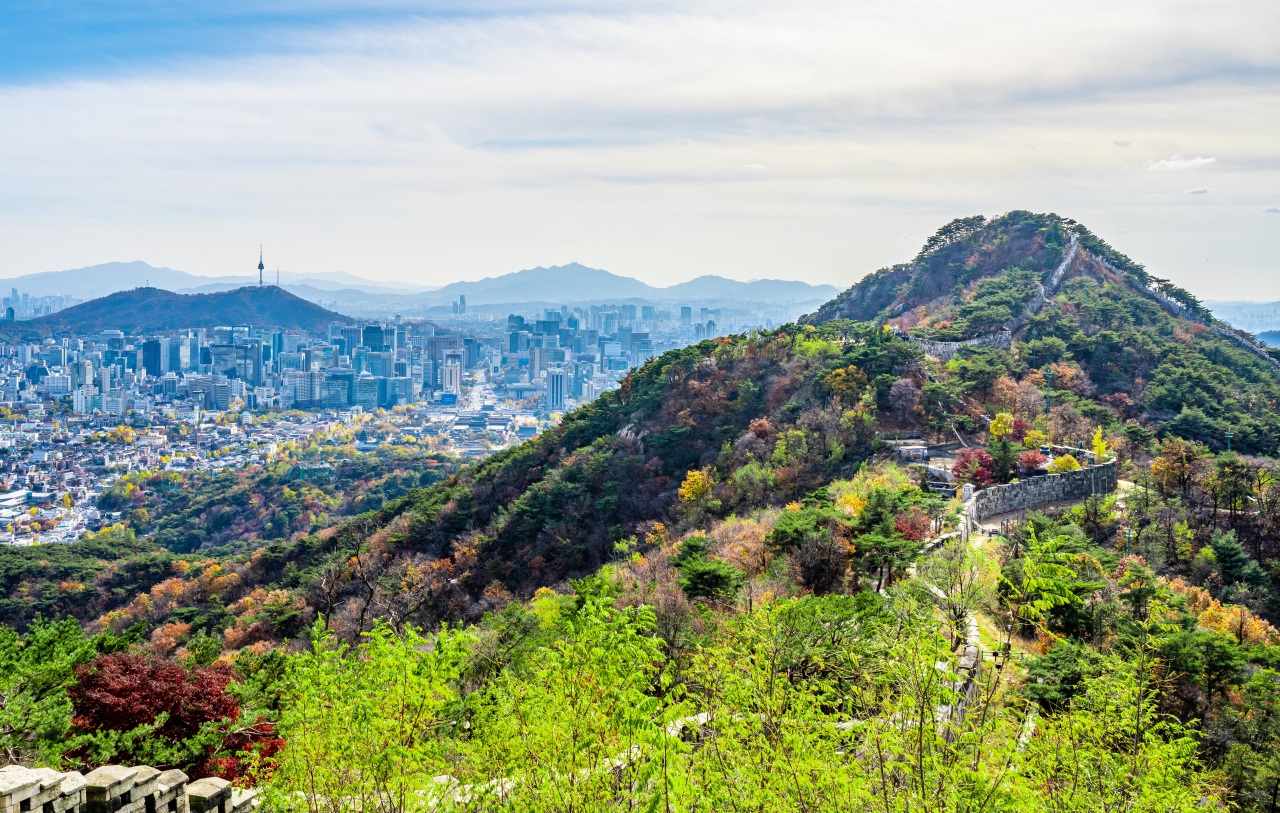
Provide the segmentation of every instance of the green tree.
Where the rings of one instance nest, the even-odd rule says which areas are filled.
[[[78,623],[71,619],[53,622],[37,618],[24,636],[7,627],[0,626],[0,754],[8,764],[26,763],[57,764],[67,742],[73,706],[66,691],[76,667],[91,660],[97,653],[94,641],[84,636]]]
[[[727,563],[718,560],[708,561],[703,558],[684,563],[681,568],[680,587],[691,599],[703,598],[720,599],[734,595],[741,585],[743,574]]]
[[[311,651],[299,655],[289,675],[290,701],[281,717],[279,732],[289,744],[274,765],[267,791],[268,805],[278,810],[326,809],[339,798],[358,810],[404,810],[446,795],[452,788],[435,784],[431,778],[452,769],[456,749],[445,736],[453,725],[459,673],[469,635],[446,628],[428,639],[410,626],[401,638],[386,625],[379,625],[366,635],[357,653],[317,626]]]

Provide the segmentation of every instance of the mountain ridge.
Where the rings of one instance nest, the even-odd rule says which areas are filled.
[[[637,279],[574,263],[558,266],[529,268],[472,281],[460,281],[441,286],[365,279],[345,272],[281,273],[280,285],[305,298],[326,300],[347,297],[355,290],[371,302],[403,304],[407,308],[447,304],[464,295],[470,304],[494,304],[557,300],[554,293],[571,290],[573,302],[630,299],[664,302],[680,300],[720,300],[750,302],[808,301],[831,298],[839,289],[830,285],[814,285],[796,280],[758,279],[747,283],[715,275],[705,275],[666,287],[651,286]],[[256,285],[257,275],[202,276],[166,267],[154,267],[142,261],[106,263],[77,269],[41,272],[0,280],[0,288],[14,288],[34,296],[71,294],[88,300],[139,287],[153,287],[182,294],[212,293]],[[275,283],[274,271],[265,274],[267,284]]]
[[[423,304],[443,304],[465,294],[469,304],[493,304],[526,300],[547,300],[548,289],[572,290],[571,301],[637,299],[664,302],[719,299],[724,300],[770,302],[781,298],[805,301],[833,295],[838,289],[830,285],[813,285],[801,281],[761,279],[746,283],[714,275],[703,275],[688,281],[665,287],[652,286],[639,280],[574,262],[561,266],[537,267],[470,282],[455,282],[429,293],[412,297]]]

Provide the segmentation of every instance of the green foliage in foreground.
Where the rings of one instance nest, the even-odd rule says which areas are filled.
[[[474,692],[461,689],[478,633],[447,630],[428,640],[411,631],[401,638],[382,628],[368,635],[357,657],[325,636],[295,664],[280,732],[288,742],[267,785],[268,804],[278,810],[644,810],[871,811],[943,810],[1197,810],[1213,795],[1189,730],[1159,713],[1153,659],[1147,655],[1124,660],[1109,656],[1086,676],[1062,711],[1039,717],[1037,734],[1021,743],[1026,705],[1003,702],[997,670],[983,683],[963,729],[950,728],[935,711],[957,696],[940,664],[955,663],[928,610],[900,593],[879,610],[841,596],[773,602],[725,620],[676,682],[667,668],[649,608],[616,608],[611,599],[590,599],[561,621],[563,634]]]

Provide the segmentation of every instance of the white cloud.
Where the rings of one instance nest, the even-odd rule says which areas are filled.
[[[1280,213],[1280,207],[1270,207],[1264,210],[1265,213]]]
[[[1216,163],[1216,157],[1206,157],[1184,158],[1176,155],[1166,159],[1148,161],[1147,166],[1148,170],[1182,170],[1200,168]]]
[[[928,235],[954,216],[1027,208],[1071,215],[1099,232],[1127,222],[1146,241],[1121,248],[1174,280],[1190,253],[1182,241],[1217,239],[1202,218],[1191,231],[1172,219],[1167,175],[1117,171],[1116,132],[1139,155],[1172,156],[1146,165],[1152,169],[1207,167],[1236,173],[1241,194],[1269,196],[1280,182],[1280,59],[1272,32],[1280,29],[1280,3],[1243,0],[1226,15],[1213,0],[1179,0],[1176,15],[1154,0],[1123,4],[1086,0],[1070,8],[1036,0],[1014,19],[994,0],[959,6],[935,0],[907,0],[901,4],[698,0],[648,4],[620,3],[445,17],[394,27],[347,27],[315,37],[302,55],[194,62],[96,81],[91,78],[0,88],[0,213],[6,236],[0,275],[135,258],[206,274],[237,271],[260,242],[292,271],[336,271],[438,283],[588,257],[601,266],[663,284],[705,273],[846,283],[862,273],[912,256],[900,234]],[[1269,268],[1269,242],[1223,228],[1228,250],[1253,252],[1232,267]],[[1086,42],[1047,49],[1065,27],[1091,33]]]
[[[1210,190],[1206,188],[1195,188],[1186,190],[1185,194],[1192,195],[1201,195],[1208,194]]]

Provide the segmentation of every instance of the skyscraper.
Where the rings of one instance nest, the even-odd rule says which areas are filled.
[[[547,397],[547,407],[549,411],[563,410],[565,403],[567,380],[567,371],[561,368],[554,368],[547,371],[546,387]]]
[[[153,338],[145,341],[142,348],[143,366],[148,376],[159,377],[163,370],[161,339]]]

